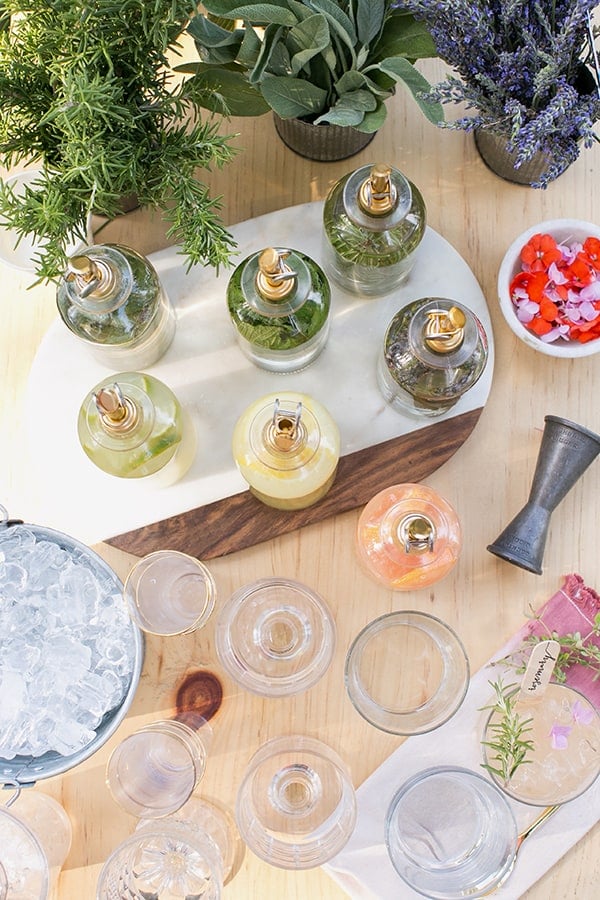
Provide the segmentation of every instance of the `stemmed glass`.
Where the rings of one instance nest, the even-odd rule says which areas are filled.
[[[310,688],[322,677],[330,663],[335,648],[335,626],[333,618],[323,599],[314,591],[299,582],[283,578],[266,578],[245,586],[235,592],[224,606],[218,619],[216,631],[216,646],[219,659],[229,675],[244,688],[256,694],[273,697],[292,695]]]
[[[320,741],[306,736],[277,737],[263,745],[252,758],[241,782],[236,803],[236,818],[239,830],[248,847],[259,857],[274,866],[286,869],[305,869],[322,865],[342,849],[352,833],[356,819],[356,798],[348,770],[340,757],[329,747]]]

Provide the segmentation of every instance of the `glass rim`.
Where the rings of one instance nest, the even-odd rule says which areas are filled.
[[[132,566],[123,583],[123,596],[132,621],[145,633],[161,637],[173,637],[192,633],[200,628],[208,621],[215,607],[217,590],[213,574],[201,560],[182,551],[167,549],[152,552],[142,557]],[[175,557],[192,564],[198,575],[202,575],[205,583],[205,603],[195,620],[184,628],[175,630],[158,630],[142,610],[138,602],[138,588],[134,583],[144,568],[153,562],[168,557]]]
[[[464,645],[456,633],[447,623],[435,616],[415,610],[401,610],[384,614],[371,621],[356,635],[347,652],[344,669],[344,680],[347,693],[355,709],[370,724],[382,731],[397,735],[412,735],[426,733],[444,724],[456,713],[464,701],[470,682],[470,664]],[[426,700],[413,709],[393,710],[377,702],[360,678],[359,670],[363,653],[371,640],[382,632],[399,626],[417,629],[427,635],[436,646],[443,666],[442,676],[436,689]],[[456,681],[455,691],[445,700],[441,693],[442,688],[453,673]]]

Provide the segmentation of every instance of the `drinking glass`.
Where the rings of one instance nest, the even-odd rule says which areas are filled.
[[[546,685],[543,695],[535,699],[518,695],[513,711],[527,727],[522,737],[533,743],[533,748],[509,778],[505,780],[499,774],[489,772],[500,789],[515,800],[535,806],[552,806],[564,803],[576,798],[591,786],[600,773],[600,714],[594,705],[581,693],[568,685],[551,682]],[[499,712],[492,710],[486,722],[483,743],[484,762],[494,768],[498,768],[494,749],[488,745],[495,742],[502,724]]]
[[[197,731],[177,720],[164,720],[147,725],[123,740],[112,753],[108,761],[106,781],[115,801],[127,812],[137,817],[159,818],[175,812],[188,800],[204,773],[207,754],[212,736],[212,728],[203,720]]]
[[[248,847],[260,858],[274,866],[286,869],[305,869],[322,865],[342,849],[352,833],[356,820],[356,802],[354,790],[345,764],[333,750],[319,740],[303,736],[295,735],[272,739],[262,746],[253,756],[241,782],[236,803],[236,818],[239,830]]]
[[[396,793],[388,809],[385,824],[385,839],[390,860],[400,876],[413,890],[432,900],[452,900],[465,897],[478,898],[498,887],[511,871],[517,845],[517,824],[506,798],[489,780],[465,768],[448,766],[425,769],[406,781]]]
[[[267,578],[247,585],[234,593],[222,609],[216,627],[216,648],[221,663],[231,677],[247,690],[256,694],[274,697],[296,694],[311,687],[322,677],[330,663],[335,648],[335,624],[326,604],[318,594],[299,582],[283,578]]]
[[[232,826],[228,816],[215,806],[197,798],[192,798],[177,812],[158,821],[141,819],[135,832],[120,844],[106,861],[100,873],[96,896],[97,900],[142,900],[151,897],[155,900],[187,900],[191,897],[201,897],[205,900],[217,900],[221,897],[222,887],[232,869],[235,846]]]
[[[72,839],[72,828],[70,819],[64,808],[52,797],[37,790],[25,789],[20,791],[11,807],[11,812],[30,828],[39,842],[47,860],[49,871],[50,887],[57,881],[61,869],[70,851]]]
[[[469,681],[469,662],[462,643],[450,627],[436,617],[415,611],[398,611],[383,615],[369,623],[355,638],[348,651],[345,666],[345,684],[350,699],[356,709],[370,724],[388,733],[406,735],[426,733],[443,724],[457,711],[465,697]]]
[[[165,550],[151,553],[137,562],[129,573],[124,584],[124,596],[132,619],[142,630],[152,634],[165,636],[191,633],[205,624],[213,610],[216,598],[216,587],[213,576],[201,561],[178,551]]]
[[[40,842],[35,834],[22,820],[3,806],[0,810],[0,900],[46,900],[49,895],[49,886],[50,882],[48,861]]]

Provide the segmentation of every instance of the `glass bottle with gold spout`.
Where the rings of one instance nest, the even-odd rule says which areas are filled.
[[[426,231],[426,208],[421,193],[398,169],[384,164],[364,166],[345,176],[334,185],[325,201],[323,216],[323,263],[327,275],[347,291],[374,296],[391,292],[406,280],[415,262],[415,255]]]
[[[322,404],[305,394],[290,392],[278,392],[260,398],[248,407],[237,422],[233,433],[232,450],[235,461],[251,492],[266,505],[286,510],[302,509],[316,503],[326,495],[334,481],[340,453],[340,436],[336,423]]]
[[[227,303],[240,348],[253,363],[262,368],[278,372],[288,372],[300,370],[311,363],[325,347],[329,329],[330,299],[330,287],[323,270],[309,257],[299,251],[281,248],[267,248],[244,260],[234,271],[227,288]]]
[[[149,261],[132,249],[118,245],[105,244],[87,247],[68,260],[67,269],[57,288],[57,305],[61,317],[71,332],[87,345],[96,359],[107,367],[119,370],[132,370],[145,369],[155,363],[166,351],[174,338],[176,321],[174,312],[156,271]]]
[[[482,376],[488,357],[488,339],[482,324],[472,311],[456,301],[445,298],[422,298],[403,307],[394,317],[388,327],[377,364],[378,384],[385,400],[400,412],[418,416],[438,416],[451,408]]]
[[[185,414],[177,398],[163,382],[147,374],[126,372],[105,378],[86,396],[80,408],[77,425],[79,441],[84,451],[93,463],[108,474],[124,478],[140,478],[160,474],[160,484],[171,484],[185,473],[193,460],[196,442],[193,424]]]
[[[360,515],[356,535],[357,555],[366,572],[377,581],[394,590],[409,590],[427,586],[443,578],[456,565],[462,546],[462,537],[460,525],[456,512],[446,500],[426,485],[407,483],[389,487],[376,494],[367,504]]]

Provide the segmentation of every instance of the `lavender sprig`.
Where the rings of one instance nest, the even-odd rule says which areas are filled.
[[[516,153],[516,168],[540,151],[546,155],[549,163],[536,186],[545,187],[577,158],[582,147],[589,147],[598,137],[593,128],[600,118],[600,92],[590,16],[599,4],[598,0],[554,0],[550,4],[538,0],[402,0],[393,4],[423,20],[431,32],[439,56],[455,71],[443,82],[433,87],[428,97],[442,103],[462,104],[466,110],[474,113],[440,125],[465,130],[485,128],[505,136],[508,149]]]

